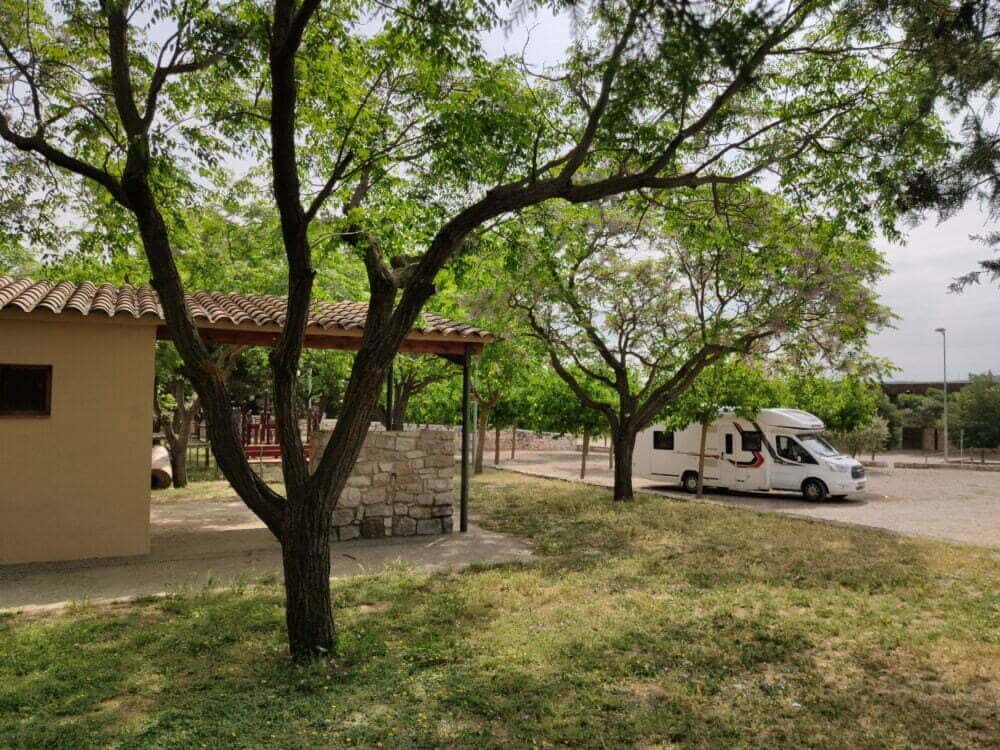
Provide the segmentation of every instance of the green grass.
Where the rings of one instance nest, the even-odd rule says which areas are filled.
[[[376,576],[334,581],[341,649],[331,662],[296,668],[285,657],[280,591],[272,587],[76,608],[61,614],[0,616],[0,748],[85,747],[219,748],[464,747],[995,747],[1000,731],[1000,556],[994,551],[909,539],[883,533],[648,496],[617,505],[599,488],[491,472],[475,485],[473,499],[484,526],[525,536],[537,546],[538,560],[528,565],[478,567],[459,574],[426,574],[399,567]]]

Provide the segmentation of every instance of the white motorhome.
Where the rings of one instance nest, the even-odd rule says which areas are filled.
[[[704,468],[704,485],[732,490],[759,491],[779,490],[801,492],[806,499],[817,501],[829,497],[841,497],[866,489],[865,469],[855,459],[842,455],[822,437],[824,423],[813,415],[796,409],[764,409],[751,421],[731,414],[723,416],[707,427]],[[633,475],[678,484],[692,492],[697,489],[701,428],[700,424],[692,424],[682,430],[672,432],[661,425],[652,427],[638,434],[633,461]]]

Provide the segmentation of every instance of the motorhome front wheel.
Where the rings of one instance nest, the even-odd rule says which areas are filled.
[[[828,492],[826,487],[820,480],[814,479],[807,479],[802,486],[802,493],[805,498],[810,501],[820,501],[826,498]]]

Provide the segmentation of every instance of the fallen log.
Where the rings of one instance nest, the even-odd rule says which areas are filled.
[[[166,447],[158,445],[152,446],[151,467],[151,489],[165,489],[170,487],[172,483],[172,470],[169,453]]]

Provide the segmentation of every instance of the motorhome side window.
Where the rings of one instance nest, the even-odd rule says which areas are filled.
[[[674,432],[658,431],[654,431],[653,436],[653,447],[657,450],[674,450]]]
[[[733,435],[728,432],[725,436],[725,454],[733,454]]]
[[[795,440],[787,436],[778,436],[776,441],[777,451],[779,455],[788,460],[798,463],[807,463],[812,464],[816,463],[815,459]]]
[[[751,431],[749,432],[743,432],[741,436],[741,447],[743,451],[760,451],[762,448],[762,434],[758,431]]]

